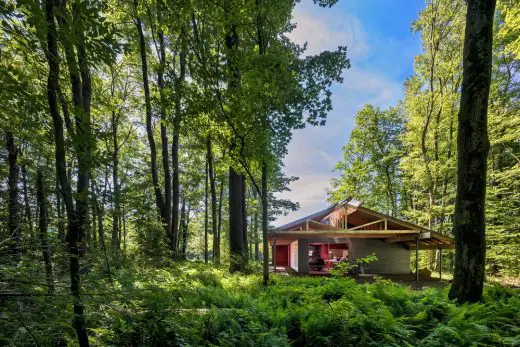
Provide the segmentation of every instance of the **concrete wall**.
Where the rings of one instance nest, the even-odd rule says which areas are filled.
[[[374,253],[378,260],[369,264],[362,266],[362,273],[387,274],[410,274],[410,254],[409,250],[400,245],[393,243],[385,243],[384,241],[376,239],[350,239],[349,246],[349,262],[354,263],[355,259],[365,257]]]
[[[309,272],[308,259],[308,240],[304,239],[299,239],[298,242],[298,272],[301,273],[307,273]]]

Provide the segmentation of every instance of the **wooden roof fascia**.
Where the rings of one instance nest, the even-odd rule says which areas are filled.
[[[384,238],[395,237],[399,235],[414,234],[420,233],[419,231],[409,230],[361,230],[350,231],[342,229],[328,229],[330,230],[308,231],[283,231],[271,232],[268,236],[269,239],[280,238],[309,238],[327,235],[331,235],[331,237],[360,238]]]
[[[445,246],[450,249],[454,242],[454,240],[447,236],[431,231],[426,232],[421,232],[418,236],[414,235],[401,235],[393,238],[389,238],[384,241],[387,243],[400,243],[405,242],[409,244],[413,244],[414,246],[408,246],[412,248],[415,246],[415,242],[411,243],[408,241],[414,241],[419,239],[420,244],[427,246]]]

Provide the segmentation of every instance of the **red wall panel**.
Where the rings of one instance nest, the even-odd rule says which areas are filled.
[[[279,266],[288,266],[289,264],[289,246],[287,245],[277,245],[276,248],[276,265]]]

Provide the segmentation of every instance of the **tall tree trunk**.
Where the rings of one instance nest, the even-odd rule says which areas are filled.
[[[177,255],[176,245],[178,244],[179,230],[179,209],[180,193],[179,170],[179,142],[181,121],[183,116],[182,103],[183,99],[185,75],[186,75],[186,66],[187,44],[183,35],[185,29],[181,29],[181,49],[179,63],[179,73],[178,77],[175,81],[175,114],[172,145],[172,217],[171,231],[172,237],[172,246],[174,250],[174,257],[178,256]]]
[[[205,176],[205,197],[204,204],[205,202],[204,229],[204,258],[206,265],[208,262],[208,233],[209,221],[208,216],[209,212],[208,205],[208,188],[209,162],[208,157],[206,157]]]
[[[54,293],[53,269],[50,250],[47,239],[48,222],[47,217],[47,206],[45,189],[42,172],[38,168],[37,175],[37,179],[36,183],[37,189],[38,222],[40,244],[45,267],[46,279],[47,281],[48,291],[50,294]]]
[[[92,200],[90,205],[93,207],[90,209],[92,214],[92,226],[93,234],[96,235],[98,230],[97,224],[98,218],[98,213],[96,204],[95,195],[93,187],[92,188],[92,196],[91,198]],[[97,241],[97,236],[96,239]]]
[[[57,94],[59,77],[59,69],[57,35],[55,20],[54,5],[54,1],[50,0],[45,0],[45,8],[47,27],[47,48],[46,52],[49,68],[47,88],[47,93],[50,113],[53,120],[55,143],[55,149],[56,167],[57,175],[60,181],[60,189],[66,208],[68,223],[68,230],[67,235],[69,251],[70,272],[71,278],[71,291],[73,298],[74,320],[73,325],[76,332],[80,347],[84,347],[89,346],[88,337],[84,320],[84,311],[80,296],[79,255],[78,243],[81,243],[81,231],[76,216],[73,204],[72,193],[66,168],[65,143],[63,129],[63,120],[60,115],[58,105],[58,98]]]
[[[93,210],[95,210],[95,216],[97,220],[97,231],[99,239],[99,243],[104,250],[106,247],[105,241],[104,216],[104,206],[103,201],[100,205],[99,199],[96,188],[94,183],[92,183],[91,191],[92,193],[92,200]],[[96,230],[93,231],[96,232]]]
[[[29,228],[30,235],[32,236],[33,234],[33,227],[32,216],[29,198],[28,189],[28,176],[26,164],[22,165],[22,171],[23,191],[24,199],[25,215],[25,219],[27,224]]]
[[[60,177],[56,176],[56,198],[57,220],[58,239],[63,242],[65,241],[65,225],[63,211],[62,195],[60,189],[60,185],[59,178]]]
[[[7,131],[6,135],[7,143],[9,173],[8,174],[8,223],[9,235],[11,239],[11,248],[14,254],[21,251],[21,231],[19,223],[18,185],[19,171],[17,161],[19,151],[15,143],[14,136],[11,131]]]
[[[247,223],[244,219],[244,208],[245,197],[244,186],[245,188],[244,176],[239,174],[231,167],[229,169],[229,227],[230,249],[230,271],[232,272],[245,270],[247,263],[247,243],[244,243],[244,233]],[[225,36],[225,40],[227,65],[229,73],[228,80],[228,90],[230,94],[238,95],[241,87],[241,76],[239,66],[237,60],[238,42],[239,41],[237,27],[233,13],[230,12],[225,15],[231,23],[228,31]],[[239,107],[232,101],[230,107],[232,113],[239,113]],[[234,145],[231,145],[231,151],[233,151]],[[234,116],[238,117],[238,114]]]
[[[248,238],[249,246],[248,244],[249,259],[252,260],[253,258],[253,249],[254,231],[256,231],[252,228],[249,228],[248,232],[249,232]],[[250,220],[251,220],[251,224],[252,226],[254,222],[253,221],[254,215],[251,215]]]
[[[162,160],[164,176],[164,204],[162,213],[163,217],[166,236],[172,241],[171,230],[171,225],[172,221],[171,217],[172,189],[172,180],[169,162],[168,144],[167,127],[166,129],[167,117],[167,102],[165,98],[165,91],[164,74],[166,63],[166,56],[162,18],[162,1],[158,1],[157,4],[158,30],[157,34],[159,43],[159,60],[158,77],[159,99],[160,125],[160,132],[162,152]]]
[[[252,236],[254,244],[254,258],[257,262],[259,259],[259,239],[258,230],[258,216],[259,218],[258,210],[256,207],[253,215],[252,218]],[[257,201],[258,195],[256,189],[253,189],[252,192],[253,200]]]
[[[173,255],[174,259],[179,257],[178,242],[179,244],[179,228],[180,224],[179,217],[180,191],[179,168],[179,127],[176,123],[173,130],[172,149],[172,210],[171,214],[172,218],[171,227],[171,246],[173,251]]]
[[[262,227],[263,249],[263,279],[264,285],[267,285],[269,280],[269,256],[268,233],[268,198],[267,175],[267,163],[264,161],[262,164],[262,171],[261,175],[262,185],[262,197],[261,195],[262,203]]]
[[[229,169],[229,228],[230,250],[230,272],[233,272],[245,270],[246,260],[244,242],[243,238],[244,234],[243,217],[243,176],[238,174],[231,166]]]
[[[126,241],[127,237],[126,220],[125,206],[123,202],[122,207],[122,213],[121,217],[123,230],[123,248],[124,256],[126,257],[127,244]]]
[[[489,144],[487,128],[487,111],[491,77],[493,29],[493,20],[496,0],[468,0],[464,46],[463,77],[458,125],[457,143],[458,147],[458,180],[454,218],[454,231],[456,248],[454,280],[448,296],[452,299],[456,299],[459,303],[480,301],[482,295],[485,272],[485,207],[487,158],[489,150]]]
[[[120,195],[119,170],[119,154],[118,131],[118,118],[116,114],[116,111],[112,111],[112,116],[111,120],[112,126],[112,142],[113,147],[112,158],[112,181],[114,192],[114,198],[113,196],[114,205],[112,217],[112,245],[114,249],[120,249],[120,228],[119,221],[121,213],[120,202]]]
[[[186,202],[183,198],[182,200],[182,204],[180,214],[180,229],[181,233],[180,236],[179,254],[181,259],[186,260],[184,251],[185,247],[187,232],[185,229],[186,225]]]
[[[145,102],[146,124],[146,131],[150,149],[150,167],[155,196],[156,206],[161,218],[162,223],[166,224],[167,222],[164,217],[164,210],[165,202],[160,188],[157,164],[157,154],[156,145],[153,132],[152,116],[151,97],[148,74],[148,66],[146,50],[146,42],[143,30],[141,18],[138,15],[138,1],[134,0],[134,4],[135,16],[134,21],[138,32],[139,42],[139,46],[143,84]]]
[[[241,175],[241,182],[242,186],[241,190],[242,218],[242,227],[243,237],[242,239],[245,259],[246,263],[249,259],[248,250],[248,241],[247,214],[246,195],[247,187],[246,180],[245,176]]]
[[[224,195],[224,190],[225,184],[224,177],[220,182],[219,202],[218,203],[218,214],[217,235],[217,246],[216,253],[215,255],[217,264],[220,264],[220,259],[221,239],[222,217],[222,211]]]
[[[213,164],[213,156],[211,142],[211,138],[208,134],[206,141],[207,152],[208,172],[209,179],[210,183],[211,201],[211,218],[212,224],[213,246],[213,261],[216,266],[220,263],[219,253],[217,257],[217,251],[219,248],[219,242],[217,228],[217,200],[215,176]]]
[[[189,214],[190,216],[191,209],[189,205],[186,205],[186,209],[185,213],[183,229],[183,239],[182,248],[183,260],[187,260],[187,248],[189,237],[189,229],[190,219]]]
[[[254,240],[254,257],[257,262],[260,259],[259,254],[259,236],[258,219],[259,217],[258,212],[255,211],[255,213],[253,217]]]

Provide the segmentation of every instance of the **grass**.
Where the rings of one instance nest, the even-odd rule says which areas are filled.
[[[270,285],[265,289],[259,275],[231,275],[223,269],[217,269],[194,263],[185,263],[159,269],[148,268],[116,269],[112,275],[112,282],[89,274],[84,277],[84,301],[91,344],[101,346],[520,346],[520,296],[518,290],[495,285],[486,287],[482,303],[458,306],[447,299],[447,288],[432,288],[418,291],[384,280],[379,280],[374,283],[358,284],[347,278],[300,277],[272,276]],[[66,294],[59,294],[54,297],[19,298],[0,303],[0,329],[4,339],[0,341],[0,345],[51,345],[59,342],[75,345],[74,332],[70,326],[71,316],[70,299]]]

